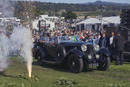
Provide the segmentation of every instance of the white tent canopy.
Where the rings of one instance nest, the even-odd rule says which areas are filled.
[[[115,16],[111,17],[103,17],[102,21],[104,21],[101,23],[106,24],[112,23],[115,24],[120,24],[121,19],[120,18],[119,16]]]
[[[76,24],[94,24],[101,23],[99,19],[94,18],[91,18],[87,19]]]
[[[76,29],[80,29],[78,30],[85,29],[93,29],[97,30],[101,29],[104,25],[107,26],[105,25],[110,26],[115,26],[119,25],[121,20],[120,16],[113,16],[111,17],[104,17],[100,19],[98,18],[89,18],[76,24]]]
[[[121,20],[119,16],[114,16],[110,17],[103,17],[102,20],[101,20],[97,18],[89,18],[85,20],[78,23],[77,24],[77,25],[82,24],[110,24],[111,23],[116,24],[120,24],[120,20]]]

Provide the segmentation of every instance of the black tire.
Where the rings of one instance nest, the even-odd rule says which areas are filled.
[[[120,55],[120,65],[123,65],[124,63],[124,57],[122,53]]]
[[[37,62],[40,66],[41,65],[43,64],[43,60],[42,62],[43,58],[45,58],[45,53],[44,52],[40,50],[37,55]]]
[[[37,57],[37,61],[38,65],[42,65],[42,58],[41,53],[38,53]]]
[[[109,57],[102,55],[101,57],[100,55],[99,66],[97,68],[98,70],[105,71],[109,68],[110,64],[110,57]]]
[[[87,61],[84,61],[84,71],[90,71],[94,69],[90,69],[89,66],[89,65]]]
[[[71,54],[68,58],[68,66],[71,72],[75,73],[79,73],[83,71],[83,65],[84,67],[83,59],[78,57],[79,56],[77,56],[73,54]]]
[[[35,48],[32,49],[33,56],[36,60],[37,58],[37,49]]]

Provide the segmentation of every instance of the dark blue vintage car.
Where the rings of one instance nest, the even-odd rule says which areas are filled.
[[[46,41],[42,42],[44,43],[37,41],[39,42],[35,42],[34,47],[34,56],[38,61],[38,62],[42,63],[44,62],[57,64],[61,64],[63,63],[67,65],[71,72],[78,73],[83,71],[83,69],[95,69],[95,68],[99,70],[104,70],[104,71],[108,69],[110,64],[110,56],[109,51],[105,48],[103,48],[99,49],[99,46],[88,42],[75,42],[72,38],[68,37],[54,37],[56,38],[51,38],[45,39]]]

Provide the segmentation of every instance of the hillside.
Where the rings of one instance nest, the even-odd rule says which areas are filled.
[[[99,15],[101,12],[101,8],[103,12],[104,17],[105,16],[109,16],[118,15],[120,14],[120,10],[126,8],[130,8],[130,4],[112,3],[114,2],[104,2],[98,1],[91,3],[74,4],[60,3],[54,3],[40,2],[34,1],[36,2],[32,2],[36,9],[36,11],[37,15],[44,14],[61,16],[64,12],[68,11],[72,11],[79,14],[76,15],[80,16],[78,15],[82,16],[80,15],[87,16],[92,16]],[[16,7],[15,5],[16,11],[19,11],[21,7],[20,6],[21,2],[22,3],[24,2],[19,1],[17,2],[16,3]],[[82,12],[80,13],[78,12]]]

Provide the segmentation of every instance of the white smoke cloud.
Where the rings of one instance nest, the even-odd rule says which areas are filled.
[[[0,33],[0,71],[2,71],[6,68],[8,67],[8,61],[9,49],[8,51],[9,47],[8,42],[9,44],[8,40],[9,41],[7,37],[2,33]]]
[[[20,26],[18,27],[14,27],[14,30],[10,38],[10,39],[12,43],[12,51],[16,50],[14,51],[18,50],[20,55],[25,58],[25,61],[28,61],[27,58],[33,55],[31,53],[32,46],[33,48],[33,43],[31,37],[32,39],[30,30]]]
[[[10,58],[10,54],[14,53],[15,52],[16,52],[22,56],[26,62],[28,67],[28,64],[31,68],[32,66],[32,54],[31,50],[33,46],[33,43],[31,38],[31,34],[30,30],[20,26],[18,27],[14,27],[14,28],[13,32],[11,36],[7,37],[5,33],[0,33],[0,71],[2,71],[8,67],[8,59]]]
[[[6,29],[8,25],[7,25],[4,23],[3,25],[5,26],[0,27],[0,71],[2,71],[7,68],[9,63],[8,60],[10,58],[10,54],[12,55],[14,52],[18,54],[20,54],[20,56],[22,56],[26,62],[28,71],[30,76],[31,76],[32,66],[32,49],[33,45],[31,32],[30,30],[23,27],[22,26],[14,27],[12,33],[11,31],[11,35],[4,29]],[[13,12],[11,7],[12,7],[9,1],[10,0],[0,0],[0,12],[4,13],[3,14],[3,17],[11,17],[13,16]],[[12,23],[9,23],[13,25],[13,22],[9,21]]]
[[[2,12],[4,16],[8,17],[12,17],[13,15],[13,8],[10,2],[10,0],[0,0],[0,12]]]

